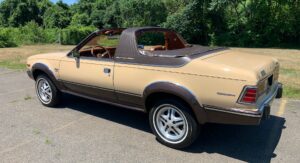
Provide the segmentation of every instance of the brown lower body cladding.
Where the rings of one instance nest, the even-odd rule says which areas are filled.
[[[206,109],[207,118],[207,122],[212,123],[230,124],[245,125],[259,125],[262,119],[266,119],[269,117],[270,113],[270,106],[265,106],[264,112],[262,114],[252,115],[241,114],[230,112],[225,112],[221,111],[213,110]]]
[[[244,125],[258,125],[263,118],[269,117],[270,113],[270,104],[274,98],[281,98],[282,94],[282,84],[278,83],[273,91],[267,96],[262,104],[256,112],[246,113],[241,111],[237,111],[211,106],[203,106],[205,107],[197,106],[193,106],[199,111],[194,112],[197,119],[200,124],[209,123],[233,124]],[[143,97],[122,92],[117,92],[113,90],[101,89],[80,84],[61,81],[55,81],[58,87],[61,91],[79,96],[93,100],[102,102],[118,106],[145,112],[148,112],[143,103],[144,102]],[[32,74],[29,70],[27,73],[30,78],[34,78]]]

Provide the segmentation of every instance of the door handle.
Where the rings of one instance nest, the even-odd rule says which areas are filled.
[[[111,69],[109,68],[104,68],[104,73],[108,75],[111,73]]]

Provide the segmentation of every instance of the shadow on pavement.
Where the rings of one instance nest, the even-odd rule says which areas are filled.
[[[232,125],[210,124],[203,125],[202,131],[197,141],[190,147],[182,151],[184,152],[195,153],[216,153],[237,159],[242,161],[251,162],[270,162],[272,158],[276,157],[275,149],[280,139],[282,131],[285,127],[285,119],[277,116],[271,116],[270,119],[261,122],[261,125],[257,126],[244,126]],[[69,95],[65,95],[64,100],[60,107],[63,108],[68,107],[68,108],[82,112],[117,123],[134,128],[138,129],[145,132],[151,133],[147,114],[140,112],[121,108],[85,99]]]
[[[260,126],[248,126],[228,125],[208,124],[204,126],[201,134],[196,142],[190,148],[185,151],[189,152],[198,153],[204,152],[209,153],[217,153],[240,160],[248,162],[270,162],[272,158],[276,158],[276,154],[274,152],[279,141],[281,136],[282,131],[285,127],[284,124],[286,119],[279,117],[275,116],[271,116],[270,119],[261,122]]]
[[[72,95],[64,94],[63,100],[61,105],[57,107],[61,108],[65,108],[65,107],[85,113],[91,115],[111,121],[115,123],[123,124],[123,125],[138,129],[147,132],[151,133],[151,130],[149,125],[148,124],[148,117],[145,113],[128,109],[118,107],[98,102],[78,97]]]

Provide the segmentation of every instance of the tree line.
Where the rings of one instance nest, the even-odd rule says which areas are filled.
[[[117,27],[154,26],[159,26],[173,29],[181,33],[189,43],[193,43],[207,45],[230,46],[262,47],[287,46],[299,47],[300,43],[300,0],[80,0],[76,3],[70,6],[60,1],[53,3],[49,0],[3,0],[0,4],[0,45],[2,39],[11,34],[7,34],[10,28],[17,29],[27,26],[33,26],[42,32],[51,29],[54,34],[53,41],[61,30],[65,31],[66,40],[71,39],[70,43],[74,44],[80,40],[90,30],[84,30],[81,28],[93,30],[96,28]],[[77,29],[85,32],[76,35]],[[40,42],[50,42],[47,37]],[[72,40],[76,36],[77,40]]]

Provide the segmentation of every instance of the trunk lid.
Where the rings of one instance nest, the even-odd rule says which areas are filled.
[[[274,71],[279,67],[278,61],[277,61],[271,57],[259,55],[244,53],[231,50],[226,50],[226,51],[214,54],[203,58],[204,61],[216,65],[220,65],[225,68],[230,69],[242,70],[246,72],[246,71],[255,73],[258,81],[264,80],[266,78],[272,75],[273,75]]]

